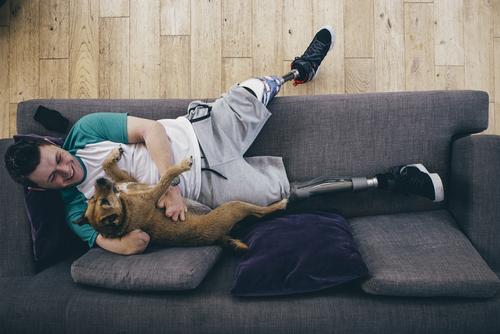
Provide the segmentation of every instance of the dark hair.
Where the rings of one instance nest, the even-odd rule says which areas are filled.
[[[14,181],[25,186],[33,187],[37,187],[37,184],[27,178],[36,168],[40,162],[40,152],[39,147],[45,145],[49,145],[50,143],[41,138],[42,139],[31,138],[33,139],[22,139],[9,147],[8,148],[4,156],[5,166]]]

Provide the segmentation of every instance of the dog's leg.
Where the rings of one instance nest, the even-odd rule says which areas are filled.
[[[147,193],[152,199],[156,203],[160,198],[165,193],[175,177],[186,171],[190,170],[192,163],[192,156],[188,159],[184,159],[180,164],[176,165],[170,167],[160,179],[159,183],[154,187]]]
[[[201,221],[205,222],[202,225],[204,230],[202,234],[209,240],[213,239],[217,239],[222,235],[228,233],[235,224],[250,215],[253,215],[259,217],[266,215],[278,210],[285,210],[288,200],[284,199],[265,207],[254,205],[246,202],[236,201],[227,202],[221,205],[210,212],[200,217]]]
[[[120,147],[114,149],[107,157],[103,164],[103,169],[108,176],[116,183],[123,182],[137,182],[137,180],[131,176],[126,172],[118,167],[117,162],[120,160],[124,150]]]
[[[218,242],[223,246],[232,248],[234,251],[239,252],[244,252],[248,250],[248,246],[240,240],[238,239],[230,238],[229,236],[225,235],[218,240]]]

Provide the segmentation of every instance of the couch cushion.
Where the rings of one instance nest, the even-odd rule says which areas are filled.
[[[347,222],[341,215],[331,212],[312,212],[297,214],[288,214],[278,217],[261,220],[255,224],[250,224],[246,230],[241,232],[242,239],[249,247],[235,271],[235,279],[232,294],[240,296],[264,296],[294,294],[316,291],[342,284],[366,276],[368,271],[358,251]]]
[[[361,285],[365,292],[373,294],[399,296],[420,296],[493,297],[500,288],[500,280],[484,261],[467,238],[458,228],[455,222],[448,212],[444,210],[357,218],[350,220],[355,240],[372,276]]]
[[[75,282],[90,285],[114,289],[131,290],[183,290],[196,288],[218,259],[222,251],[219,246],[208,246],[204,247],[177,247],[173,248],[151,247],[144,253],[135,255],[123,256],[109,252],[97,247],[90,250],[71,265],[71,274]]]

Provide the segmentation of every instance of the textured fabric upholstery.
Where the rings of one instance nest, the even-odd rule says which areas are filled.
[[[362,284],[363,290],[368,293],[384,295],[426,297],[431,296],[479,297],[493,297],[500,289],[500,281],[459,229],[451,216],[445,209],[426,212],[397,214],[355,218],[350,221],[355,241],[370,272],[371,277]]]
[[[450,333],[457,334],[498,334],[500,295],[490,299],[388,297],[367,294],[360,289],[358,284],[340,286],[310,294],[279,297],[263,297],[257,298],[235,297],[230,294],[233,272],[239,259],[229,254],[219,261],[197,289],[188,291],[154,292],[131,292],[81,286],[73,283],[70,274],[71,259],[43,271],[31,278],[16,278],[0,279],[0,318],[0,333],[42,333],[103,334],[114,333],[225,334],[258,334],[262,333],[285,334],[322,333],[351,334],[385,334],[389,333],[436,334]]]
[[[13,144],[13,140],[3,138],[0,142],[0,155],[2,159],[0,170],[0,234],[2,239],[0,243],[0,277],[31,275],[35,272],[35,266],[32,255],[30,232],[30,227],[28,222],[24,204],[23,190],[22,186],[15,183],[10,177],[3,163],[3,158],[8,147]]]
[[[154,247],[141,254],[129,256],[122,256],[111,253],[100,248],[93,248],[73,263],[71,269],[71,274],[75,282],[101,287],[115,289],[145,291],[160,290],[184,290],[196,288],[218,259],[222,251],[219,246],[207,246],[205,247],[182,247],[168,248]]]
[[[282,156],[290,181],[299,181],[324,175],[339,176],[367,176],[386,171],[387,167],[403,164],[421,162],[432,172],[438,172],[444,181],[446,191],[449,169],[449,154],[452,136],[482,131],[487,128],[488,114],[488,95],[479,91],[435,91],[422,92],[375,93],[371,94],[277,97],[268,106],[273,114],[253,144],[247,152],[247,156],[265,155]],[[102,111],[127,112],[131,115],[155,119],[175,117],[186,114],[190,100],[30,100],[19,104],[18,133],[39,133],[57,136],[58,134],[45,130],[31,118],[39,104],[59,111],[73,122],[87,113]],[[436,204],[414,196],[406,197],[380,191],[370,191],[365,193],[330,196],[325,199],[305,201],[298,209],[338,209],[347,217],[354,216],[424,210],[443,207],[444,203]]]
[[[449,209],[462,229],[471,241],[475,248],[480,252],[492,269],[500,272],[500,187],[499,183],[500,177],[500,136],[468,136],[455,141],[453,145],[451,179],[449,193]]]

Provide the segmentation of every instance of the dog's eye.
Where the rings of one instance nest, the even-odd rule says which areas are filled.
[[[105,198],[102,198],[100,201],[100,205],[110,205],[109,201]]]

